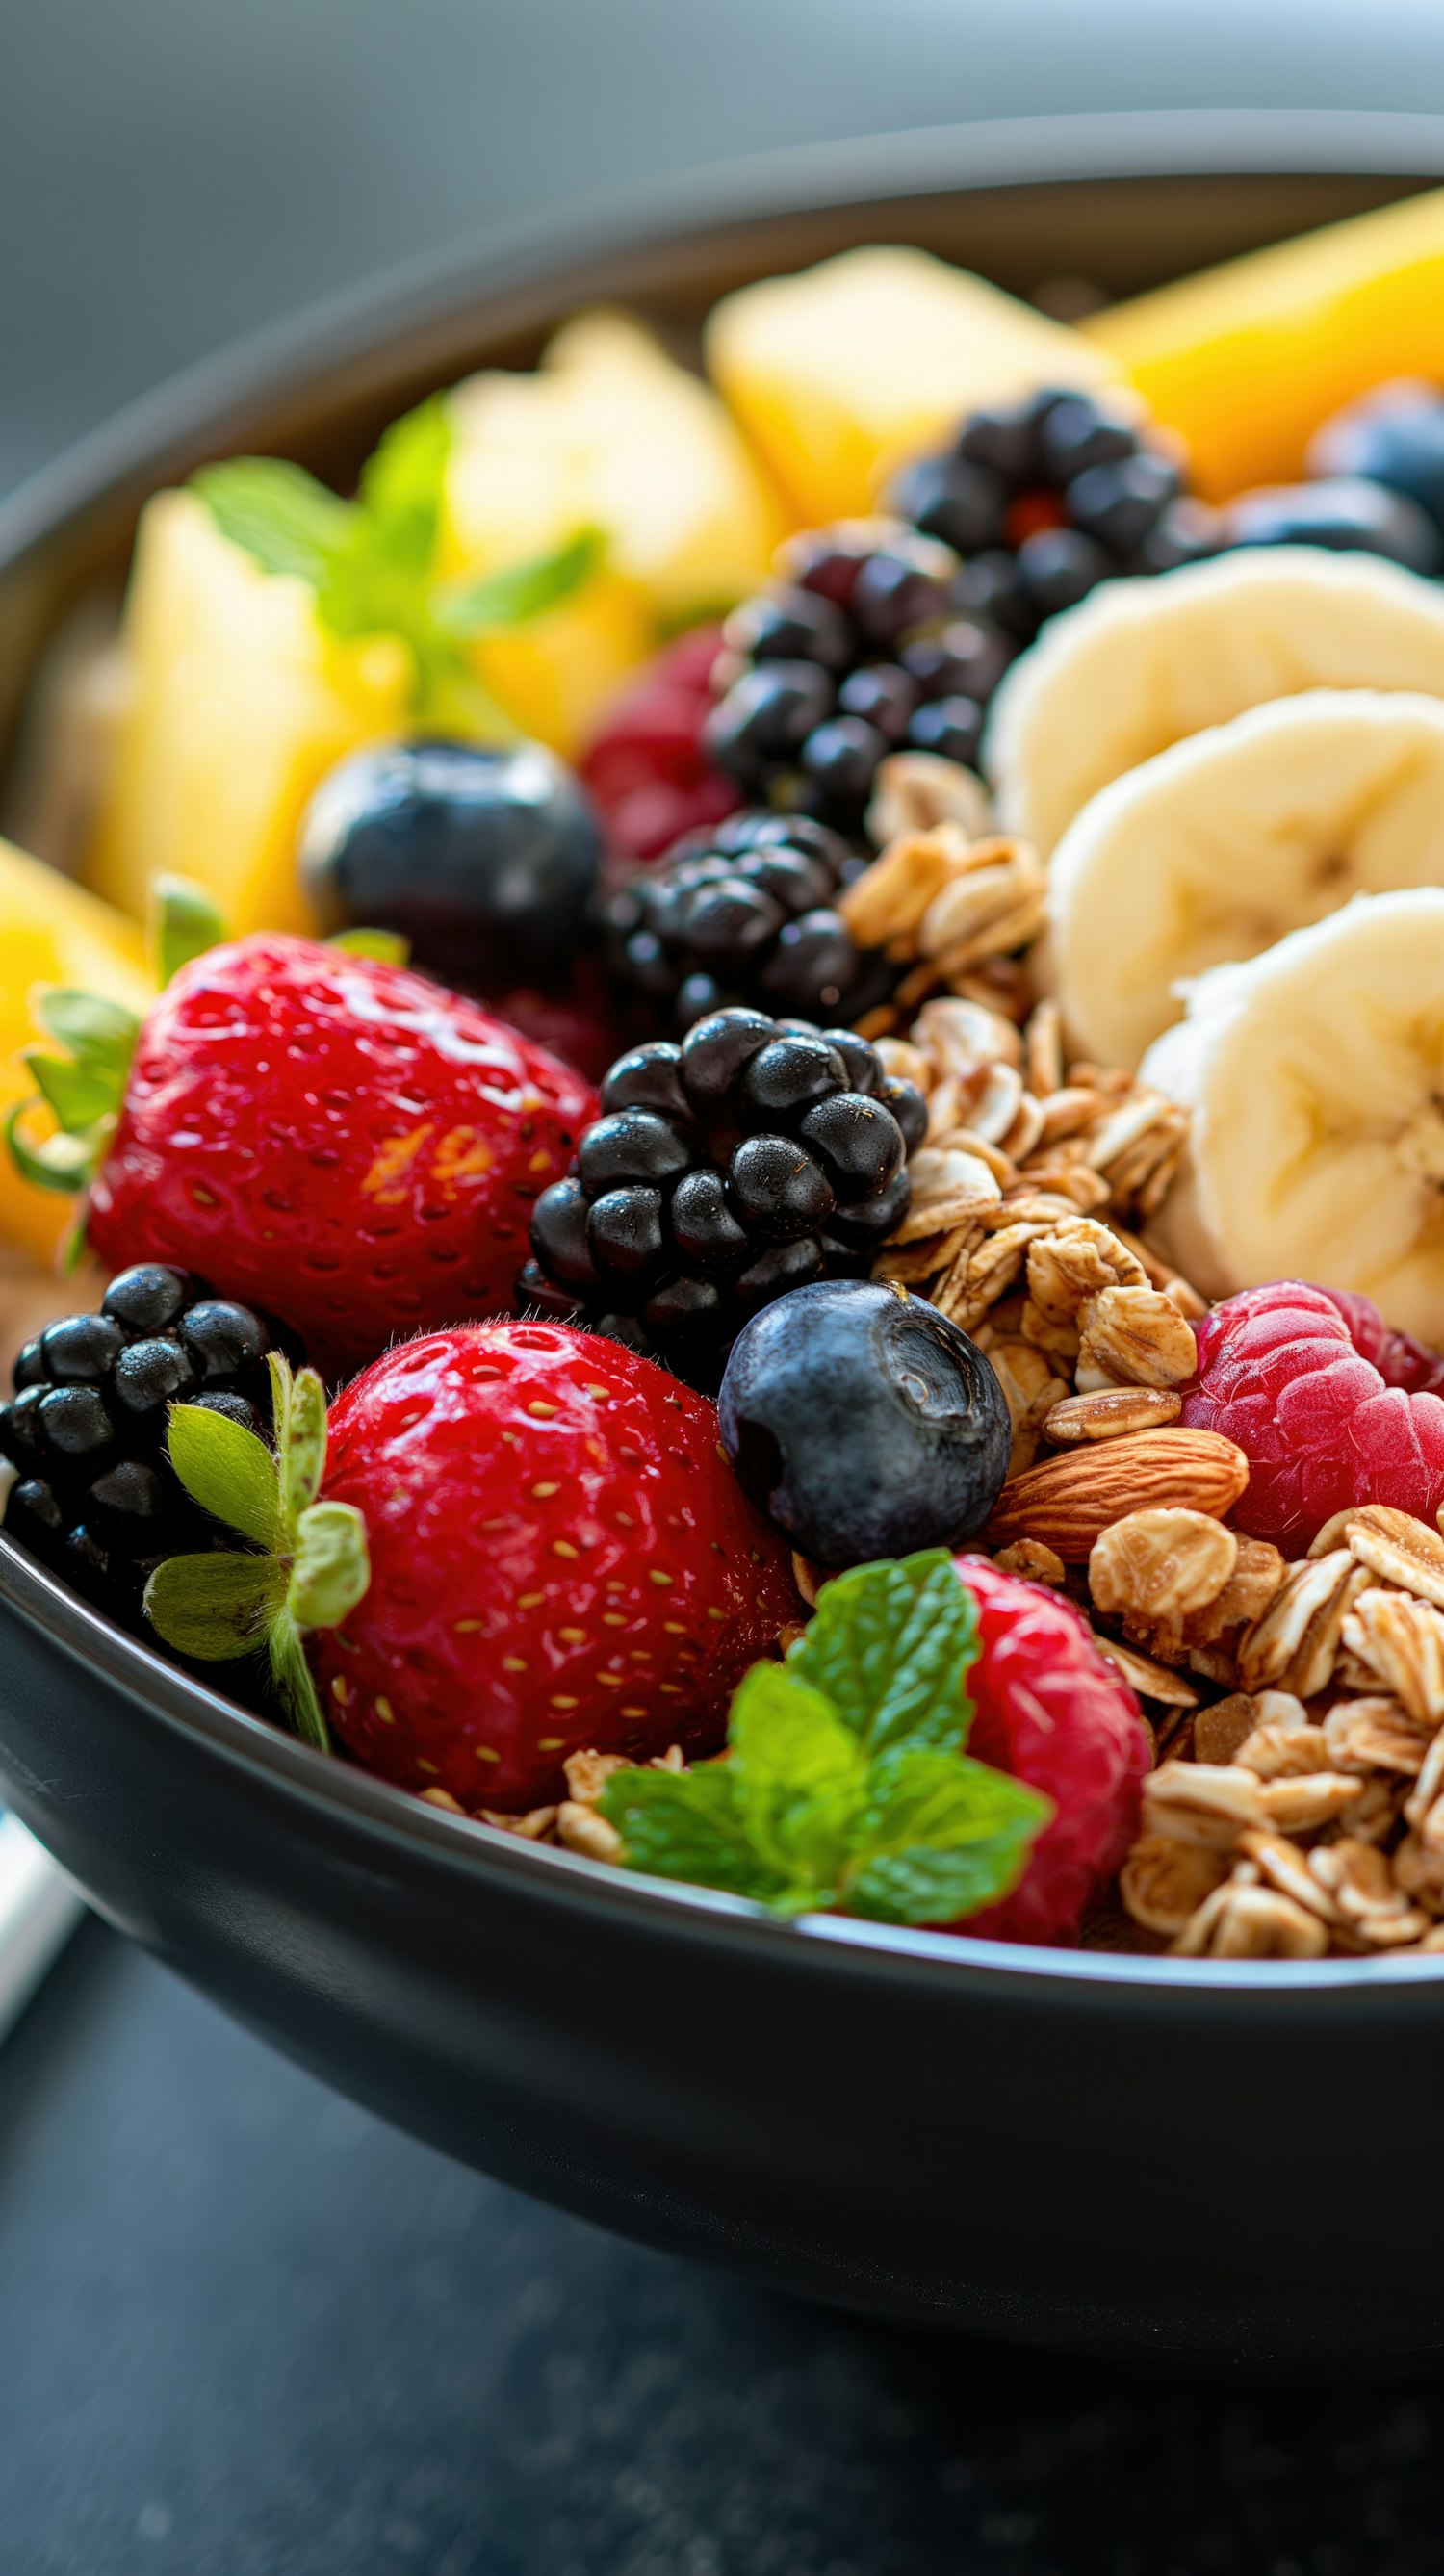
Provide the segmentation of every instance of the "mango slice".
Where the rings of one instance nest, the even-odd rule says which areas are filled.
[[[155,994],[141,927],[40,862],[0,840],[0,1124],[18,1101],[30,1099],[36,1087],[18,1052],[44,1037],[31,1005],[35,986],[49,984],[84,989],[142,1014]],[[51,1263],[76,1217],[76,1201],[23,1182],[0,1142],[0,1237],[22,1247],[41,1263]],[[44,1133],[44,1118],[37,1112],[34,1133]]]
[[[1091,317],[1084,327],[1096,347],[1121,366],[1157,419],[1187,442],[1196,488],[1217,501],[1250,486],[1298,479],[1311,433],[1338,408],[1382,380],[1399,376],[1444,377],[1444,190],[1436,190],[1221,265]]]
[[[874,246],[843,253],[801,274],[762,281],[722,299],[708,322],[704,341],[709,372],[805,524],[861,514],[875,506],[880,488],[897,464],[943,439],[972,408],[1015,400],[1046,384],[1101,388],[1122,372],[1103,348],[971,274],[914,248]]]

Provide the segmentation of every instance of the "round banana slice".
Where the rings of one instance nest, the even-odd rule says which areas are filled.
[[[1359,691],[1317,691],[1268,703],[1174,746],[1115,780],[1077,814],[1057,846],[1048,876],[1051,974],[1075,1052],[1107,1064],[1136,1065],[1145,1048],[1182,1014],[1177,985],[1221,963],[1251,958],[1289,932],[1326,917],[1355,895],[1444,882],[1444,698]]]
[[[1444,890],[1432,887],[1356,898],[1327,919],[1292,933],[1249,962],[1215,968],[1188,992],[1188,1015],[1148,1050],[1140,1077],[1194,1113],[1186,1163],[1151,1230],[1167,1256],[1210,1297],[1284,1277],[1364,1292],[1376,1300],[1390,1323],[1435,1347],[1444,1346]]]
[[[983,762],[996,789],[1001,827],[1029,839],[1046,858],[1080,808],[1110,781],[1177,742],[1261,703],[1321,687],[1411,691],[1444,697],[1444,597],[1436,585],[1375,557],[1290,546],[1243,551],[1159,576],[1104,583],[1078,606],[1048,623],[1039,642],[1011,667],[995,696]]]

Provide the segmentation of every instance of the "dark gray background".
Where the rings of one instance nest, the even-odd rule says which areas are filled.
[[[1214,2393],[866,2330],[626,2247],[446,2165],[313,2086],[97,1927],[89,1929],[0,2056],[0,2569],[4,2576],[975,2576],[1431,2576],[1444,2569],[1436,2392]],[[174,367],[331,289],[494,223],[725,154],[876,129],[1093,106],[1444,107],[1444,13],[1437,0],[1208,0],[986,0],[63,0],[7,0],[0,17],[0,489]],[[1235,2175],[1157,2172],[1139,2103],[1138,2223],[1185,2228],[1194,2192],[1278,2185],[1251,2175],[1245,2102]],[[1362,2267],[1409,2259],[1407,2247],[1352,2245],[1345,2211],[1325,2259]]]

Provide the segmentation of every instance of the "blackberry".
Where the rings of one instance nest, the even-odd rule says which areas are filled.
[[[0,1453],[16,1471],[3,1514],[6,1531],[113,1615],[134,1623],[150,1567],[168,1554],[226,1544],[223,1532],[184,1492],[164,1451],[167,1410],[177,1400],[213,1408],[264,1436],[270,1428],[270,1393],[266,1357],[276,1335],[268,1321],[245,1306],[215,1297],[199,1278],[165,1265],[143,1264],[121,1273],[109,1284],[99,1312],[61,1318],[25,1345],[14,1364],[14,1400],[0,1408]]]
[[[896,476],[884,499],[892,518],[844,523],[798,536],[783,550],[781,578],[730,616],[713,682],[721,692],[703,734],[708,756],[754,798],[859,831],[878,764],[888,751],[905,746],[976,768],[989,701],[1006,667],[1048,618],[1078,603],[1106,576],[1161,571],[1218,551],[1226,538],[1218,516],[1187,497],[1174,460],[1145,443],[1134,424],[1084,392],[1049,389],[1012,407],[970,414],[949,449],[919,459]]]
[[[613,894],[604,909],[608,968],[614,984],[638,1006],[648,1027],[673,1027],[680,1033],[716,1010],[741,1005],[814,1019],[856,1019],[888,994],[896,975],[879,952],[857,949],[835,904],[843,887],[865,864],[837,834],[810,817],[744,812],[702,834],[686,837],[667,858],[640,873]]]
[[[715,1390],[731,1343],[750,1317],[787,1291],[821,1279],[865,1277],[877,1247],[901,1220],[909,1201],[907,1158],[926,1130],[926,1104],[912,1086],[888,1079],[874,1048],[852,1032],[735,1007],[699,1019],[681,1042],[651,1041],[618,1058],[601,1087],[601,1116],[582,1135],[574,1174],[541,1193],[532,1215],[532,1256],[517,1281],[520,1306],[585,1321],[659,1357],[692,1383]]]

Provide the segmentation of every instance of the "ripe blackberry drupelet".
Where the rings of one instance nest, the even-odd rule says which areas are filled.
[[[667,858],[636,876],[610,897],[604,913],[609,973],[617,988],[637,1006],[647,1025],[683,1031],[716,1010],[741,1005],[827,1022],[858,1018],[889,992],[896,975],[880,952],[857,949],[835,904],[842,889],[866,864],[839,835],[808,817],[749,812],[730,818],[706,834],[687,836]]]
[[[164,1454],[168,1406],[177,1400],[216,1409],[264,1436],[271,1426],[267,1359],[273,1328],[250,1308],[214,1297],[202,1281],[178,1269],[147,1263],[122,1272],[109,1284],[99,1312],[61,1318],[25,1345],[14,1364],[14,1399],[0,1410],[0,1453],[16,1471],[3,1515],[6,1531],[116,1617],[135,1619],[150,1566],[164,1555],[226,1543],[219,1527],[186,1496]]]
[[[1224,538],[1215,515],[1187,498],[1174,460],[1143,442],[1134,423],[1082,392],[1046,390],[1011,408],[970,414],[948,449],[904,468],[884,496],[891,519],[841,524],[799,536],[783,551],[781,578],[730,617],[716,677],[723,690],[704,737],[710,757],[757,799],[859,829],[879,761],[904,745],[976,767],[987,706],[1006,667],[1049,617],[1075,604],[1108,575],[1158,572],[1217,550]]]
[[[874,1252],[907,1211],[907,1159],[926,1131],[926,1104],[913,1086],[888,1079],[873,1048],[854,1034],[738,1008],[718,1012],[696,1023],[680,1044],[653,1041],[619,1058],[601,1087],[602,1116],[583,1133],[575,1174],[543,1191],[533,1212],[532,1256],[517,1282],[520,1306],[589,1321],[663,1360],[691,1382],[715,1389],[731,1342],[749,1317],[787,1291],[820,1278],[867,1276]]]

